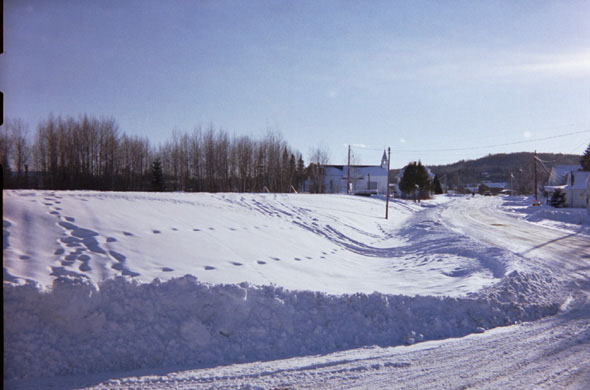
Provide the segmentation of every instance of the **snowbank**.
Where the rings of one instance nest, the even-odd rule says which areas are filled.
[[[534,197],[507,197],[502,206],[507,212],[512,213],[527,221],[554,228],[571,232],[577,232],[581,230],[590,232],[590,215],[586,209],[574,208],[555,208],[545,204],[538,206],[533,206]]]
[[[344,295],[333,295],[309,291],[291,291],[274,286],[228,285],[210,285],[190,276],[143,284],[121,277],[101,282],[98,289],[91,282],[65,277],[58,277],[50,290],[44,290],[32,283],[21,285],[4,284],[5,345],[4,350],[4,379],[11,379],[162,367],[200,367],[331,352],[367,345],[388,346],[413,343],[418,341],[456,337],[498,326],[537,319],[557,312],[559,304],[540,298],[554,282],[549,278],[512,272],[498,285],[470,298],[389,295],[380,293]]]

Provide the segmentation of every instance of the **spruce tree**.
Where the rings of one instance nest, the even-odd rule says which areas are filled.
[[[590,143],[585,151],[585,152],[580,161],[582,168],[583,171],[590,171]]]
[[[301,191],[305,180],[306,178],[306,173],[304,162],[302,156],[299,156],[298,161],[297,159],[296,174],[296,184],[295,186],[298,191]]]
[[[427,170],[420,161],[418,161],[417,168],[417,182],[419,189],[420,195],[422,198],[426,198],[430,197],[431,180]]]
[[[420,198],[427,197],[431,186],[430,178],[428,172],[419,160],[418,162],[410,162],[404,169],[404,173],[400,181],[399,186],[401,191],[408,195],[414,194],[420,197]]]
[[[399,187],[402,192],[408,195],[410,195],[414,193],[416,189],[416,162],[410,162],[405,168],[401,179],[399,183]]]
[[[438,175],[435,175],[434,179],[433,180],[433,192],[438,195],[441,194],[443,194],[443,191]]]
[[[157,159],[153,161],[152,168],[152,190],[156,192],[160,192],[164,191],[164,185],[162,167],[161,162],[159,158],[157,158]]]

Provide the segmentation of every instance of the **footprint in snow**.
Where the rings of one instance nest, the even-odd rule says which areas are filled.
[[[200,229],[194,228],[193,231],[198,232],[200,232]]]
[[[80,264],[79,270],[83,272],[87,272],[91,270],[91,267],[87,264],[89,263],[85,262],[81,265]]]
[[[106,241],[109,243],[112,242],[116,242],[117,240],[116,238],[112,237],[107,237]]]
[[[215,270],[216,268],[217,267],[209,266],[205,266],[204,269],[207,270]]]
[[[129,232],[125,232],[124,230],[123,234],[126,236],[133,236],[133,234]]]
[[[237,266],[241,266],[244,264],[237,262],[232,262],[234,261],[230,262],[232,265]]]
[[[280,258],[275,257],[271,257],[272,260],[276,261],[280,261]]]
[[[75,222],[75,218],[66,216],[64,218],[67,220],[65,221],[71,222]]]
[[[260,260],[256,262],[261,265],[263,265],[267,263],[264,261],[260,261]]]
[[[163,270],[161,271],[166,272],[173,272],[173,269],[166,267],[165,267],[161,269]]]
[[[153,230],[153,234],[159,234],[162,232],[158,230]]]
[[[294,260],[299,261],[301,261],[301,258],[297,257],[295,257]]]
[[[126,256],[118,252],[112,250],[108,252],[110,253],[109,254],[118,261],[121,262],[125,262],[126,258]]]

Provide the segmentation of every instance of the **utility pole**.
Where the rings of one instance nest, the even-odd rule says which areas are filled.
[[[350,194],[351,192],[351,187],[350,168],[351,152],[351,148],[349,143],[348,148],[348,156],[347,175],[347,194]]]
[[[388,219],[389,201],[390,192],[389,185],[389,181],[390,161],[390,147],[388,147],[388,156],[387,173],[387,177],[386,184],[387,182],[386,197],[386,212],[385,216],[386,220]]]
[[[538,192],[537,173],[537,153],[535,149],[534,156],[534,184],[535,200],[537,203],[538,199]]]

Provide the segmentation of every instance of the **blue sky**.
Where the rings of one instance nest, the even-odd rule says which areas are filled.
[[[236,135],[262,136],[269,128],[281,133],[284,139],[307,158],[310,150],[320,145],[329,150],[332,164],[346,162],[346,145],[351,143],[358,163],[378,164],[384,147],[392,147],[392,168],[419,159],[426,165],[448,163],[495,153],[523,151],[582,153],[590,141],[590,1],[277,1],[176,1],[4,0],[4,54],[0,56],[0,88],[5,94],[5,117],[25,119],[32,131],[48,114],[113,116],[124,133],[145,135],[155,144],[169,139],[173,129],[187,131],[212,124]]]

